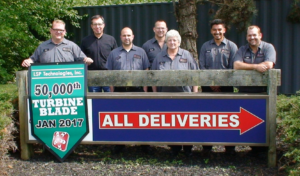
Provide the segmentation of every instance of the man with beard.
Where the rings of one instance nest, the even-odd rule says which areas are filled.
[[[134,36],[132,30],[128,27],[124,27],[121,31],[121,35],[120,37],[123,45],[113,50],[109,55],[107,61],[106,66],[108,70],[148,70],[149,66],[149,61],[147,56],[145,52],[142,48],[135,46],[132,42],[134,38]],[[112,92],[147,92],[147,86],[143,87],[116,87],[110,86],[111,93]],[[116,145],[113,150],[113,153],[117,154],[119,153],[124,149],[125,145]]]
[[[200,69],[204,70],[207,69],[233,69],[233,59],[238,49],[235,43],[225,38],[226,29],[225,22],[220,19],[214,19],[210,24],[211,28],[211,32],[213,39],[208,41],[203,44],[200,51],[199,58]],[[233,92],[233,86],[201,86],[202,92]],[[233,153],[235,146],[226,146],[226,153]],[[204,152],[208,152],[212,150],[212,146],[203,146]]]
[[[147,56],[145,52],[142,48],[135,46],[133,43],[134,36],[132,30],[128,27],[124,27],[121,31],[121,35],[120,37],[123,45],[113,50],[109,55],[107,61],[106,66],[108,70],[148,70],[149,66],[149,61]],[[147,92],[147,86],[143,87],[116,87],[110,86],[111,92]]]
[[[245,45],[239,48],[239,49],[235,56],[234,61],[234,69],[241,70],[255,70],[262,73],[268,70],[273,68],[276,62],[276,52],[274,47],[272,44],[262,41],[262,34],[260,28],[257,26],[253,25],[248,27],[247,34],[246,38],[248,42],[249,43]],[[239,92],[248,93],[257,93],[266,92],[267,90],[265,86],[240,86],[239,88]]]
[[[103,17],[99,15],[94,15],[96,16],[91,17],[91,27],[94,33],[84,38],[81,43],[81,48],[82,50],[86,55],[94,60],[93,64],[89,65],[88,69],[91,70],[107,70],[106,66],[107,58],[110,53],[113,49],[117,48],[117,44],[115,38],[109,35],[105,34],[104,33],[105,24],[104,17]],[[89,86],[89,92],[110,92],[110,90],[109,86]]]
[[[276,62],[276,52],[274,47],[272,44],[262,41],[262,34],[260,28],[257,26],[253,25],[248,27],[247,34],[246,38],[249,44],[247,44],[239,48],[239,49],[235,56],[234,61],[234,69],[241,70],[255,70],[262,73],[268,70],[273,68]],[[267,87],[263,86],[239,86],[239,92],[244,93],[263,93],[267,91]],[[260,156],[259,155],[267,152],[268,147],[251,147],[252,149],[251,154]]]

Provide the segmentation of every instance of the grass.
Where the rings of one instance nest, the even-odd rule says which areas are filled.
[[[14,84],[9,84],[1,85],[0,83],[0,130],[4,129],[5,127],[11,123],[12,123],[12,115],[14,111],[17,107],[16,108],[17,100],[16,102],[17,96],[17,86]]]

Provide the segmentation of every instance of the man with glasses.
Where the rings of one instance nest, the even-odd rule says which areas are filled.
[[[155,36],[151,39],[144,43],[142,47],[145,51],[148,57],[150,64],[150,69],[156,55],[161,51],[161,50],[166,49],[165,38],[166,33],[168,30],[166,22],[162,20],[159,20],[155,22],[155,26],[153,27],[153,31],[155,34]]]
[[[39,45],[37,49],[35,50],[34,54],[27,59],[23,60],[22,64],[20,64],[24,67],[29,67],[33,62],[42,63],[65,62],[83,61],[85,63],[89,64],[94,63],[92,59],[87,57],[75,43],[64,38],[65,34],[66,34],[65,23],[61,20],[54,20],[52,24],[52,28],[50,29],[51,39],[48,40]]]
[[[142,47],[145,51],[149,60],[150,66],[149,64],[149,69],[150,69],[155,58],[158,53],[162,50],[166,49],[165,38],[166,33],[168,30],[166,22],[163,20],[158,20],[155,22],[155,26],[153,27],[153,31],[155,35],[154,37],[143,44]],[[148,89],[148,92],[153,92],[152,87],[150,86],[146,89]],[[157,87],[158,91],[160,91],[161,87]]]
[[[90,70],[107,70],[106,66],[107,58],[110,53],[113,49],[117,48],[117,44],[115,38],[109,35],[105,34],[104,33],[105,24],[104,19],[103,17],[99,15],[94,15],[96,16],[91,17],[91,27],[94,33],[88,36],[83,39],[80,46],[82,50],[86,55],[94,60],[94,61],[95,62],[88,66],[89,71]],[[104,87],[96,86],[90,86],[89,88],[89,92],[110,92],[110,90],[109,86],[102,86]]]

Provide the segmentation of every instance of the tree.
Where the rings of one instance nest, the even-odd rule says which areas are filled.
[[[256,15],[257,11],[253,0],[180,0],[176,6],[175,14],[179,25],[179,31],[182,37],[182,42],[181,46],[185,49],[189,50],[193,54],[194,58],[198,58],[196,41],[198,36],[196,27],[197,19],[197,4],[202,3],[210,3],[218,5],[219,9],[214,13],[214,18],[219,18],[224,20],[227,24],[231,24],[236,26],[239,31],[243,31],[250,23],[253,16]],[[173,0],[174,6],[175,4],[175,0]]]

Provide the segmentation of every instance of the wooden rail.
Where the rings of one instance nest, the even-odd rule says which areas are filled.
[[[269,140],[268,163],[269,167],[276,167],[276,109],[277,87],[281,85],[281,71],[278,69],[273,69],[264,73],[260,73],[256,71],[234,70],[204,70],[186,71],[182,70],[170,71],[98,71],[88,71],[88,86],[108,86],[112,85],[117,86],[182,86],[187,85],[191,86],[195,85],[210,86],[267,86],[268,88],[269,104],[267,105],[269,109]],[[21,159],[28,160],[33,153],[31,145],[27,143],[26,120],[27,115],[26,98],[28,90],[27,77],[27,71],[19,71],[17,74],[17,80],[19,96],[20,131]]]

